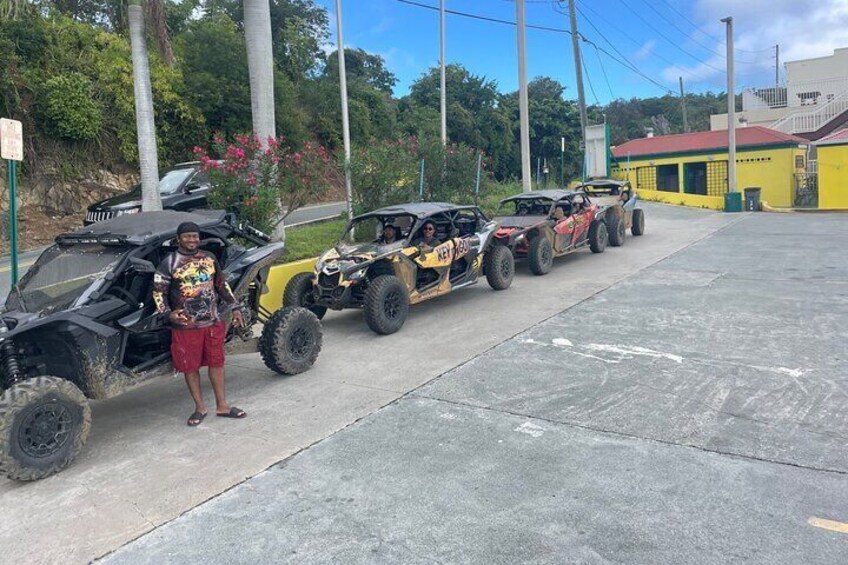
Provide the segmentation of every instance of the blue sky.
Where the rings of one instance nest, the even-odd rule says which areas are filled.
[[[728,15],[734,16],[737,91],[746,86],[768,86],[774,83],[774,44],[780,44],[781,61],[830,55],[834,48],[848,47],[848,0],[623,0],[576,0],[580,33],[619,60],[625,57],[642,73],[660,85],[654,84],[586,43],[581,43],[586,69],[585,85],[587,102],[604,104],[614,98],[648,97],[678,90],[677,77],[683,75],[686,91],[725,90],[724,24],[718,21]],[[396,0],[343,0],[344,36],[347,47],[357,47],[383,56],[389,69],[400,79],[394,93],[400,97],[408,92],[409,85],[439,61],[439,12],[409,5]],[[446,18],[447,63],[460,63],[474,73],[496,81],[503,92],[518,89],[516,27],[449,14]],[[527,78],[548,75],[566,86],[566,97],[576,98],[575,77],[570,37],[567,33],[527,29]],[[544,0],[525,0],[527,24],[568,30],[567,2]],[[510,21],[517,19],[514,0],[446,0],[446,9]],[[328,9],[335,44],[335,0],[315,0]],[[413,0],[437,8],[439,0]]]

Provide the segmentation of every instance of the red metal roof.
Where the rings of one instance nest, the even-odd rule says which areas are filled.
[[[822,138],[815,142],[816,145],[829,145],[831,144],[836,145],[848,143],[848,128],[844,128],[833,133],[827,136]]]
[[[727,149],[728,145],[728,130],[716,130],[714,131],[668,135],[649,138],[642,138],[631,140],[613,148],[613,155],[617,158],[635,157],[639,156]],[[740,148],[779,144],[809,144],[808,140],[760,126],[748,126],[736,128],[736,146]]]

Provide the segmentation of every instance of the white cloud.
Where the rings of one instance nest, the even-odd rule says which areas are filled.
[[[638,61],[645,60],[654,52],[656,44],[656,40],[647,40],[633,55],[631,60]]]
[[[774,45],[779,44],[781,62],[831,55],[836,48],[848,47],[848,0],[747,0],[743,3],[736,0],[697,0],[691,19],[703,27],[692,35],[699,42],[714,46],[715,51],[724,52],[725,25],[718,20],[731,15],[734,21],[734,40],[737,83],[753,85],[770,84],[774,75]],[[680,65],[664,68],[663,77],[667,80],[675,80],[679,75],[692,82],[699,82],[720,87],[724,85],[725,56],[714,55],[704,59],[708,64]],[[690,51],[697,51],[691,45]]]

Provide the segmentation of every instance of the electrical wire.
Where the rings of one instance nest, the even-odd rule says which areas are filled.
[[[595,99],[596,105],[601,106],[598,98],[593,86],[588,69],[586,65],[582,50],[579,50],[581,62],[583,67],[583,70],[585,75],[591,91]]]
[[[727,54],[715,50],[711,47],[704,44],[692,37],[675,23],[664,15],[652,5],[652,0],[642,0],[643,3],[661,18],[667,22],[676,29],[688,39],[711,53],[721,56],[725,56]],[[751,64],[758,64],[758,62],[735,59],[734,63]]]
[[[598,50],[597,46],[593,45],[595,49],[596,55],[598,59],[604,78],[609,90],[611,97],[611,99],[615,99],[615,96],[613,92],[604,66]]]
[[[699,32],[703,35],[723,45],[727,45],[724,39],[707,33],[702,30],[699,25],[694,22],[685,15],[676,9],[673,4],[666,0],[662,0],[662,2],[683,19],[689,23],[694,29],[694,30]],[[735,51],[747,53],[759,53],[772,50],[772,47],[756,50],[747,50],[738,48],[734,48]]]

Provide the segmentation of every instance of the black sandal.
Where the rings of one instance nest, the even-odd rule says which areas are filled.
[[[193,427],[198,426],[204,420],[208,413],[203,413],[196,411],[188,418],[187,423],[188,426]]]
[[[246,412],[234,406],[226,413],[216,413],[216,416],[237,419],[243,418],[247,416]]]

